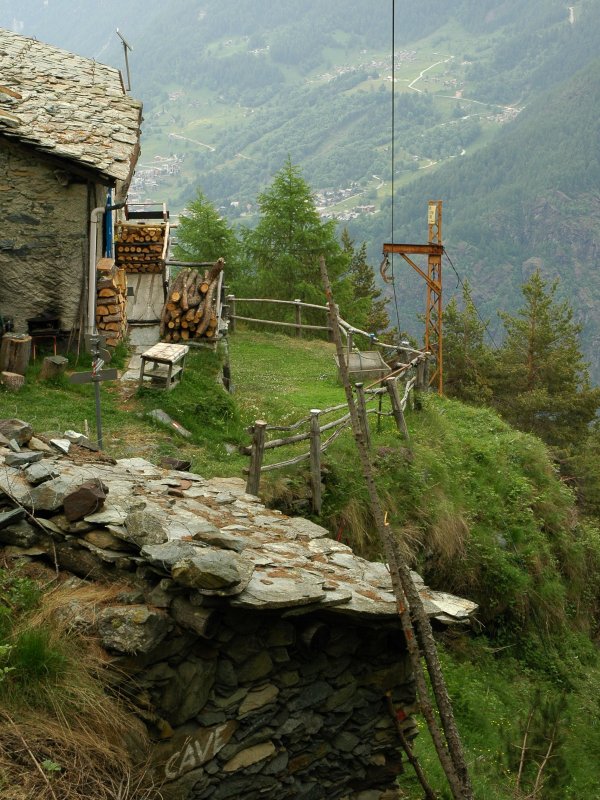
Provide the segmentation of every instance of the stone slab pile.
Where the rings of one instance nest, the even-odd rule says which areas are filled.
[[[358,798],[366,800],[388,797],[403,766],[395,724],[388,711],[386,693],[390,692],[408,735],[412,735],[413,683],[386,567],[356,557],[348,546],[330,539],[326,530],[311,522],[266,509],[256,497],[246,494],[242,479],[204,479],[191,472],[158,467],[138,457],[111,462],[100,454],[82,453],[74,444],[66,455],[34,435],[30,427],[18,420],[0,420],[0,506],[0,539],[5,555],[46,559],[83,581],[118,581],[119,598],[94,609],[82,608],[80,618],[113,656],[121,689],[156,740],[153,763],[165,800],[226,800],[230,798]],[[421,595],[431,616],[446,623],[468,620],[475,604],[430,590],[421,583]]]

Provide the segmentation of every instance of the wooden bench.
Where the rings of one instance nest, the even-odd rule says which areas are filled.
[[[139,386],[143,386],[145,378],[149,378],[152,384],[160,386],[170,390],[179,383],[184,369],[185,358],[189,350],[189,346],[167,343],[158,343],[141,354]]]

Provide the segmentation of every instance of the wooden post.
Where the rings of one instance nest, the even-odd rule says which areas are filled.
[[[0,349],[0,371],[4,371],[24,375],[30,360],[32,341],[31,335],[23,334],[6,333],[2,338]]]
[[[301,338],[302,336],[301,320],[302,320],[301,299],[295,299],[294,301],[295,305],[295,309],[296,337]]]
[[[352,331],[348,331],[347,338],[347,356],[348,356],[347,360],[348,368],[350,365],[350,355],[352,351],[353,345],[353,336]]]
[[[227,302],[229,309],[229,331],[233,334],[235,331],[235,326],[236,322],[235,318],[236,312],[236,299],[234,294],[229,294],[231,295],[227,295]]]
[[[430,379],[430,362],[428,357],[426,357],[423,363],[423,391],[428,391],[429,387]],[[441,395],[441,389],[440,392]]]
[[[424,362],[420,361],[416,367],[416,372],[417,378],[415,387],[417,391],[421,391],[425,389],[424,374]]]
[[[321,412],[320,409],[310,409],[310,460],[311,476],[312,498],[312,509],[315,514],[320,514],[322,501],[321,494],[321,436],[319,416]]]
[[[355,386],[357,397],[357,407],[360,423],[362,429],[363,435],[367,449],[371,450],[371,441],[370,432],[367,415],[366,403],[364,391],[364,384],[361,382],[357,382]]]
[[[264,447],[267,423],[263,420],[256,420],[253,429],[253,438],[251,448],[250,464],[248,477],[246,485],[246,493],[254,495],[258,495],[260,484],[260,477],[262,464],[264,453]]]
[[[385,382],[390,398],[393,414],[399,431],[403,434],[407,441],[410,441],[409,433],[406,424],[401,404],[397,386],[397,382],[395,378],[388,378]]]

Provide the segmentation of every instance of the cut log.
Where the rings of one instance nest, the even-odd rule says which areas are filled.
[[[48,380],[56,378],[64,374],[68,363],[68,359],[62,356],[49,356],[44,358],[39,375],[39,380]]]
[[[31,336],[24,334],[5,333],[1,340],[0,351],[0,371],[24,375],[30,360],[32,341]]]
[[[0,374],[1,382],[10,392],[16,392],[21,389],[25,382],[24,376],[20,374],[7,371],[2,371]]]

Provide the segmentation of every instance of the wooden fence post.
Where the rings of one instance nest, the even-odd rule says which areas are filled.
[[[312,499],[312,509],[315,514],[320,514],[322,501],[321,494],[321,436],[319,416],[321,412],[320,409],[310,409],[310,461],[311,477]]]
[[[357,382],[355,386],[357,397],[357,407],[361,426],[366,447],[371,450],[371,441],[370,432],[367,415],[366,403],[364,391],[364,384],[361,382]]]
[[[426,388],[425,385],[425,365],[424,361],[420,361],[416,366],[416,383],[415,387],[417,391],[422,391]]]
[[[397,380],[394,378],[388,378],[385,382],[390,398],[393,414],[399,431],[403,434],[407,441],[410,441],[409,434],[401,405],[397,385]]]
[[[253,437],[251,447],[251,451],[249,472],[246,487],[246,493],[257,496],[259,491],[261,470],[264,453],[264,447],[267,423],[263,420],[256,420],[253,427]]]
[[[300,339],[302,336],[302,327],[301,329],[302,314],[301,299],[294,299],[295,306],[295,310],[296,336]]]
[[[235,326],[236,322],[235,318],[236,312],[236,299],[234,294],[228,294],[227,298],[229,322],[229,331],[234,334],[235,330]]]

